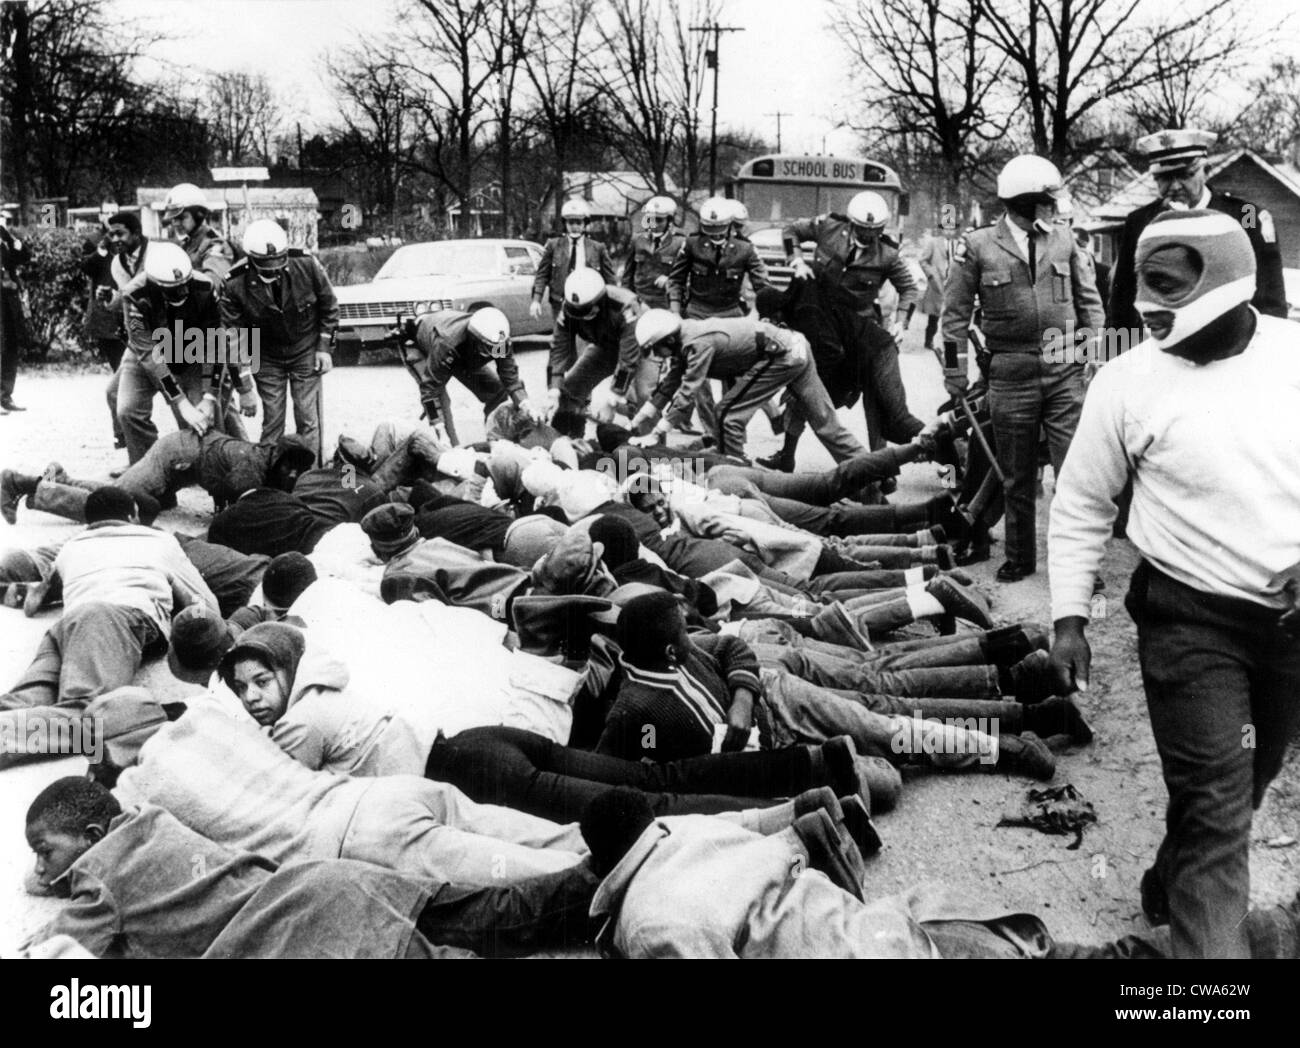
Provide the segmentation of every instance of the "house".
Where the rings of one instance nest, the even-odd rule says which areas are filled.
[[[1282,255],[1284,268],[1300,268],[1300,168],[1290,163],[1273,163],[1249,149],[1239,149],[1207,158],[1208,183],[1214,188],[1242,198],[1271,213]],[[1158,195],[1152,175],[1146,174],[1132,180],[1107,200],[1093,209],[1090,218],[1081,224],[1093,234],[1101,261],[1113,265],[1117,239],[1126,218],[1132,211],[1156,199]]]
[[[290,245],[314,251],[318,248],[319,199],[311,188],[220,187],[202,187],[212,211],[212,224],[228,239],[237,243],[248,223],[256,219],[269,218],[278,221],[287,231]],[[170,187],[143,187],[136,190],[136,204],[140,207],[142,229],[150,238],[165,238],[167,234],[162,225],[163,204]]]
[[[569,172],[564,175],[565,192],[563,199],[578,197],[586,201],[592,212],[594,227],[608,238],[626,239],[639,228],[640,208],[657,193],[654,185],[639,173],[631,171],[610,171],[606,172]],[[543,198],[540,214],[548,216],[555,214],[555,199],[551,192]],[[681,202],[676,184],[670,179],[666,179],[666,194]]]

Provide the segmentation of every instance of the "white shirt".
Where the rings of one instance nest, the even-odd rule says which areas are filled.
[[[1010,216],[1004,216],[1004,222],[1012,237],[1014,242],[1022,257],[1028,262],[1029,256],[1029,233],[1011,220]]]
[[[570,265],[572,271],[576,272],[581,269],[589,268],[587,263],[585,245],[585,234],[575,239],[570,237],[571,259]]]
[[[1256,314],[1257,330],[1244,352],[1234,357],[1200,366],[1162,351],[1151,338],[1102,367],[1089,388],[1080,422],[1059,478],[1051,509],[1048,542],[1053,618],[1088,617],[1092,586],[1116,512],[1113,501],[1130,475],[1135,483],[1127,536],[1155,568],[1195,589],[1281,609],[1286,605],[1279,595],[1265,593],[1272,575],[1300,561],[1300,329],[1294,323]]]

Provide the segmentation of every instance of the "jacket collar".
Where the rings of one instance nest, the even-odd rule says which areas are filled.
[[[657,821],[649,826],[597,888],[592,900],[589,913],[593,919],[606,918],[605,923],[597,937],[597,944],[605,953],[611,949],[617,918],[625,895],[633,879],[662,840],[671,835],[671,831],[664,823]]]

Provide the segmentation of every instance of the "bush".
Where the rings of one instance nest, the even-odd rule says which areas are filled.
[[[28,336],[25,351],[29,360],[45,360],[53,355],[59,357],[80,355],[85,351],[80,338],[88,299],[87,280],[80,270],[86,236],[84,232],[58,227],[33,226],[13,230],[14,234],[30,247],[31,262],[19,271],[25,291]]]

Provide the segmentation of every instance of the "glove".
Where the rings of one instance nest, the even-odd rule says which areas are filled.
[[[256,389],[251,389],[246,392],[242,391],[238,394],[239,403],[241,412],[244,416],[251,417],[256,416],[260,401]]]
[[[792,275],[793,279],[809,279],[813,277],[813,270],[803,257],[798,257],[793,260],[792,267]]]
[[[668,285],[668,277],[665,275],[661,275],[655,279],[654,286],[659,289],[666,289]]]
[[[543,415],[543,421],[548,424],[552,421],[559,408],[561,394],[559,388],[553,388],[548,390]]]
[[[536,320],[541,318],[542,314],[542,303],[536,300],[530,301],[529,312],[530,318]]]
[[[969,380],[966,375],[958,374],[944,374],[944,388],[950,397],[957,399],[965,396],[969,388]]]
[[[651,402],[647,402],[638,411],[631,421],[630,429],[633,434],[642,435],[649,433],[660,412]]]
[[[539,423],[543,422],[545,414],[545,408],[537,406],[530,398],[526,397],[519,403],[519,410],[526,418],[535,423]]]
[[[182,427],[190,429],[198,435],[201,436],[211,427],[212,423],[207,413],[202,409],[194,405],[183,397],[175,403],[175,410]]]
[[[324,374],[333,369],[332,358],[329,352],[318,350],[315,354],[315,361],[314,372],[320,374]]]
[[[901,341],[903,333],[906,329],[904,325],[899,320],[895,319],[889,324],[888,332],[891,338],[897,343]]]

